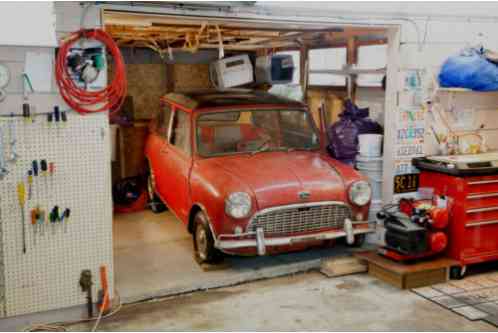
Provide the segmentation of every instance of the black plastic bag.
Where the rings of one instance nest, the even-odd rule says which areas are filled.
[[[125,178],[115,183],[112,190],[114,204],[125,206],[128,206],[134,203],[141,195],[145,190],[145,183],[142,177],[128,177],[130,178]]]
[[[359,108],[350,100],[346,100],[343,111],[339,116],[340,120],[330,126],[327,131],[329,142],[328,151],[334,158],[348,164],[353,164],[356,156],[358,153],[358,136],[361,134],[383,134],[383,129],[381,125],[369,118],[369,108]]]

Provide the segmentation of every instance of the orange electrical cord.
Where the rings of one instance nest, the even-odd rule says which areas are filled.
[[[57,85],[58,85],[61,95],[68,106],[81,114],[108,111],[112,114],[120,109],[124,101],[127,91],[127,81],[124,61],[120,51],[117,45],[109,34],[100,29],[83,29],[73,33],[63,41],[57,55],[55,72]],[[67,64],[67,56],[72,46],[81,39],[93,39],[101,42],[112,56],[114,63],[114,76],[111,82],[104,89],[96,91],[89,91],[77,86],[70,74]]]

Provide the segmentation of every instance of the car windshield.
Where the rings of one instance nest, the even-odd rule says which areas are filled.
[[[197,119],[197,145],[199,154],[206,157],[240,153],[250,153],[255,154],[260,152],[271,151],[312,150],[319,148],[319,139],[308,113],[302,110],[245,110],[243,111],[230,111],[202,114]]]

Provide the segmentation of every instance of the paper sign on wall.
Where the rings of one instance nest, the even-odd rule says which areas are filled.
[[[52,92],[52,84],[53,66],[54,56],[51,51],[44,51],[42,52],[27,52],[25,58],[25,67],[24,71],[28,76],[34,91],[35,92]]]

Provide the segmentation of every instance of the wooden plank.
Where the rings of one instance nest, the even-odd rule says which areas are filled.
[[[411,273],[404,275],[404,282],[403,289],[408,289],[415,288],[437,284],[447,282],[447,267],[443,267],[441,268],[425,271]]]
[[[444,257],[437,257],[435,258],[408,264],[399,263],[384,257],[380,255],[373,251],[366,252],[359,252],[354,254],[357,258],[363,259],[369,262],[399,274],[404,274],[416,272],[425,271],[442,268],[446,268],[460,264],[458,261]]]
[[[403,289],[404,284],[402,275],[391,272],[382,267],[375,264],[376,263],[369,262],[368,265],[368,271],[369,275],[371,275],[383,281],[388,283],[401,289]]]
[[[339,257],[331,258],[322,260],[320,271],[322,273],[328,277],[334,277],[353,274],[362,273],[367,272],[367,264],[357,258],[350,256],[343,256]]]

